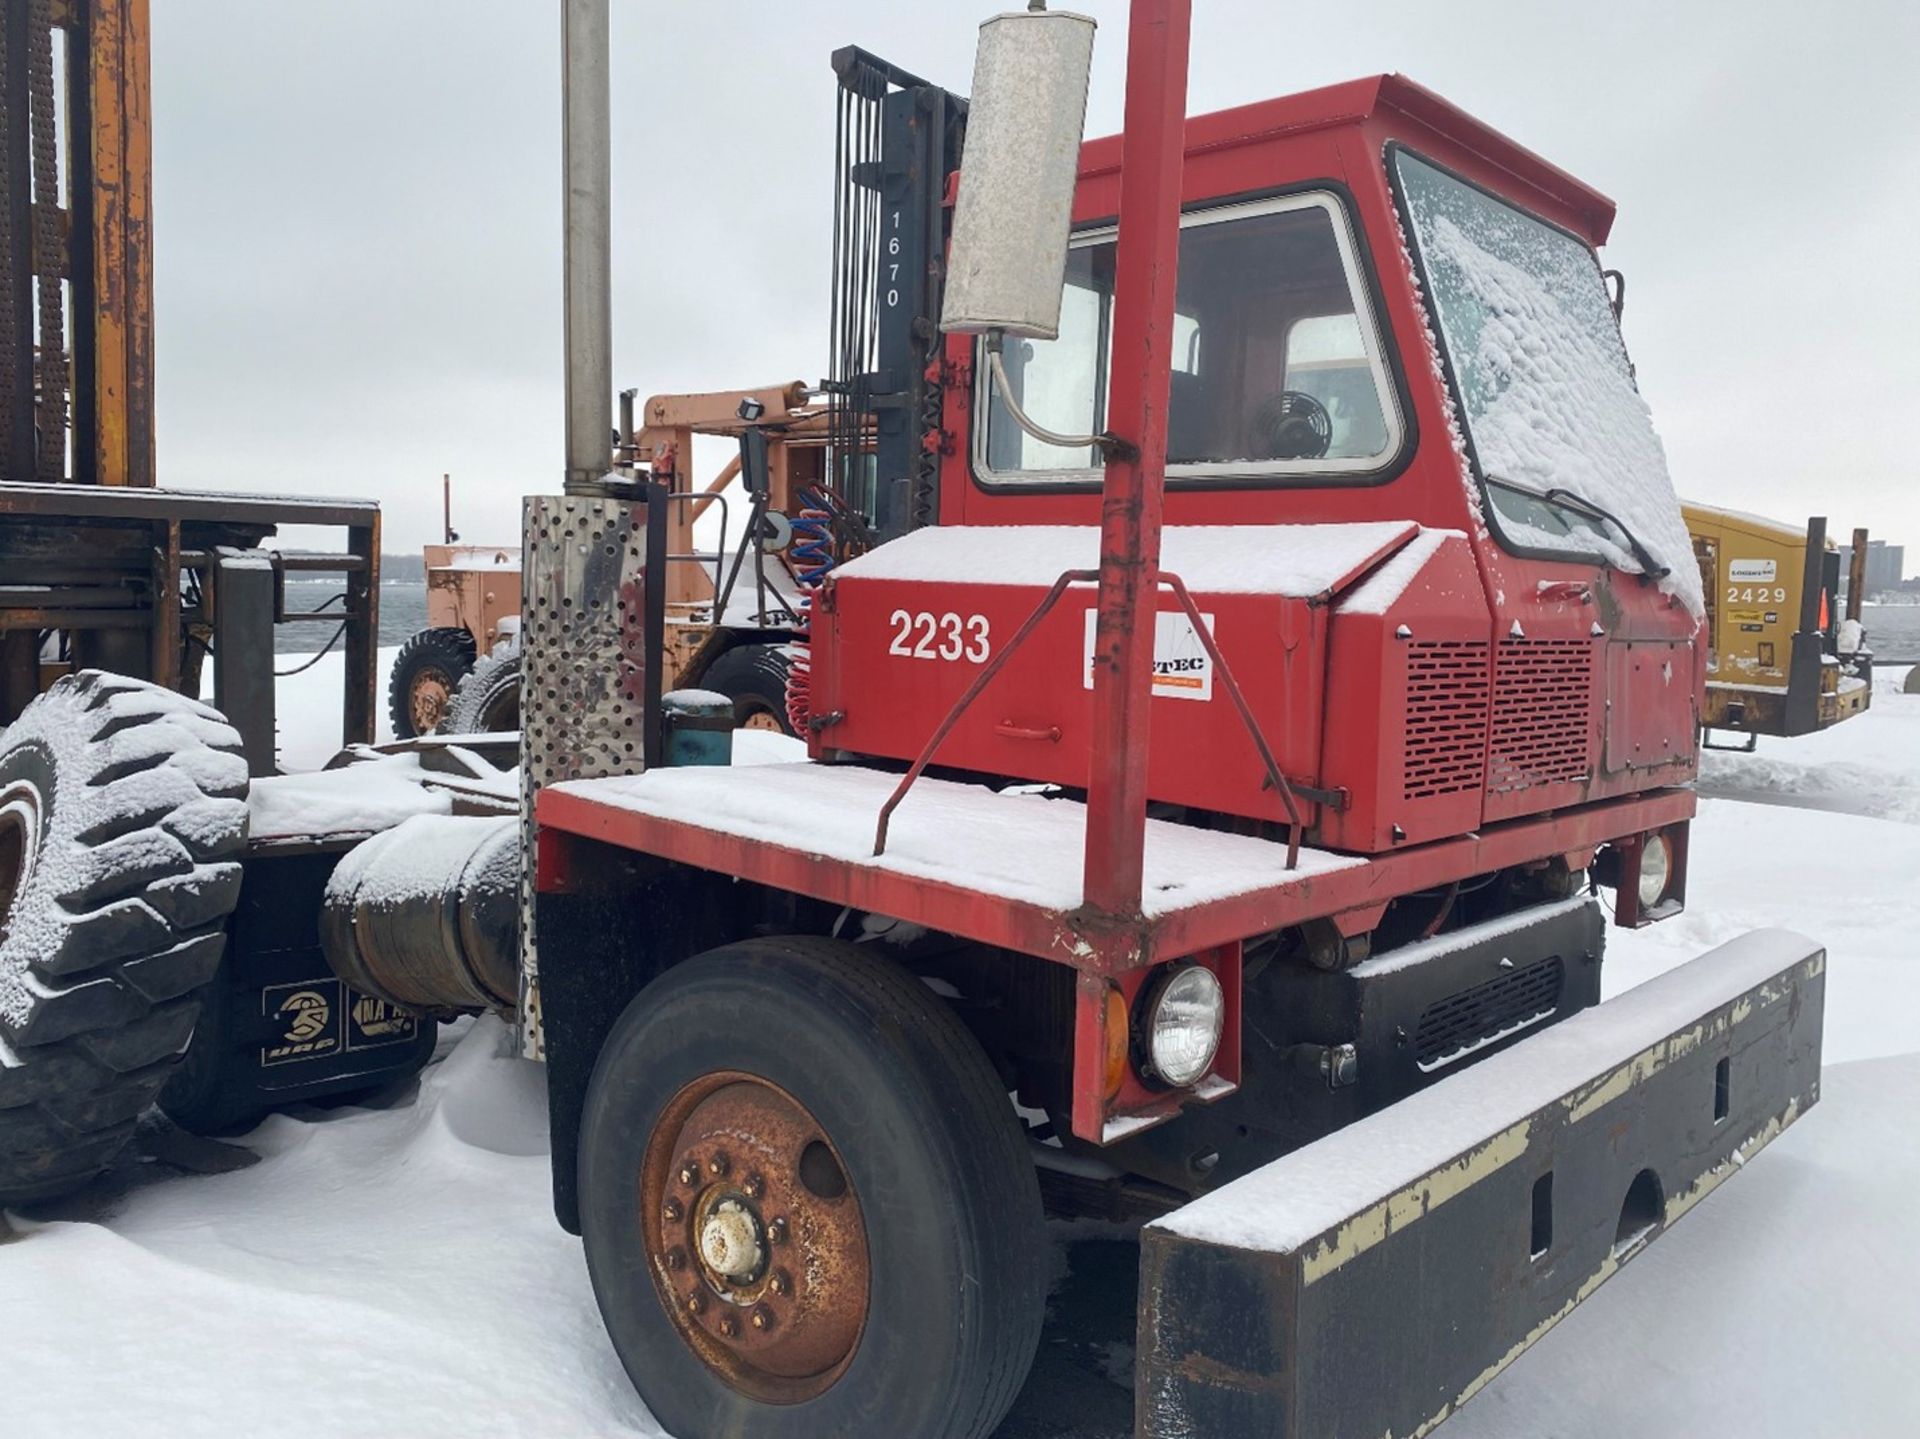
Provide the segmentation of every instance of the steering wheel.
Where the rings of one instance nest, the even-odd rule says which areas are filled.
[[[1274,460],[1318,459],[1327,455],[1332,439],[1331,419],[1325,407],[1311,395],[1298,391],[1286,390],[1263,401],[1254,415],[1255,458]]]

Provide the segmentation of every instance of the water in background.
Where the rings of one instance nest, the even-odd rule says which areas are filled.
[[[424,579],[384,580],[380,592],[380,647],[395,647],[426,624],[426,590]],[[289,578],[286,584],[288,609],[306,613],[326,606],[338,611],[345,593],[338,578],[306,578]],[[338,622],[315,622],[277,626],[275,634],[277,654],[312,654],[326,646],[336,633]]]
[[[1869,605],[1863,607],[1862,618],[1871,647],[1876,654],[1889,658],[1920,658],[1920,605]]]

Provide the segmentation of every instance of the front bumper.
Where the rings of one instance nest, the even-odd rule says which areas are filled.
[[[1427,1434],[1818,1100],[1825,956],[1818,944],[1782,930],[1751,933],[1236,1181],[1153,1224],[1143,1234],[1135,1422],[1141,1439],[1350,1439]]]

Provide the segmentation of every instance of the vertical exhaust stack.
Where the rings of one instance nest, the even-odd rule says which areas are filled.
[[[566,494],[601,497],[610,467],[612,434],[610,40],[609,0],[562,0],[564,20],[564,282],[566,378]]]
[[[541,492],[525,498],[523,513],[520,967],[517,1017],[521,1050],[528,1058],[544,1059],[545,1041],[534,874],[537,793],[550,782],[633,773],[653,751],[660,665],[643,657],[659,653],[666,503],[647,504],[652,488],[616,471],[611,329],[611,132],[610,0],[560,0],[563,19],[564,285],[566,389],[566,460],[564,493]],[[597,976],[562,965],[554,982],[594,985]],[[637,650],[622,627],[645,620],[649,642]]]

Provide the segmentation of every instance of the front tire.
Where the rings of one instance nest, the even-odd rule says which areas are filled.
[[[582,1120],[580,1174],[583,1234],[590,1276],[614,1347],[650,1410],[679,1439],[799,1439],[839,1433],[906,1439],[986,1439],[1015,1399],[1036,1351],[1045,1302],[1045,1247],[1038,1187],[1020,1125],[986,1055],[950,1011],[915,978],[851,945],[812,937],[747,940],[693,959],[651,984],[618,1020],[596,1067]]]

